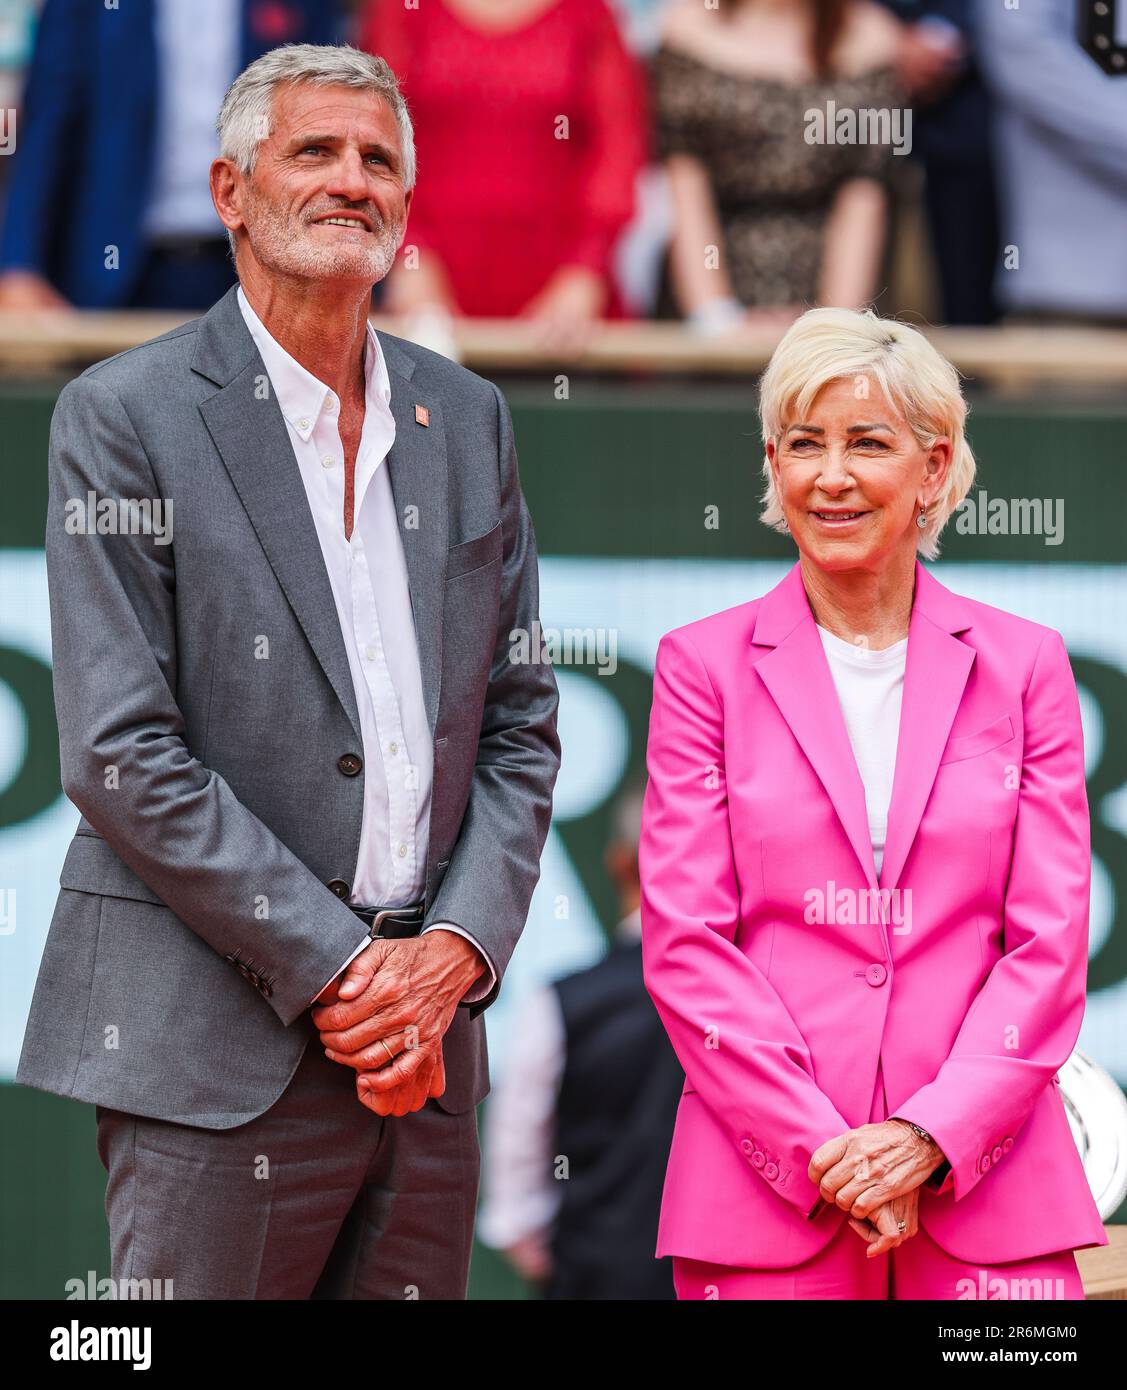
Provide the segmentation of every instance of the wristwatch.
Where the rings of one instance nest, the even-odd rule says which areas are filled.
[[[939,1165],[925,1181],[924,1186],[934,1189],[940,1187],[950,1171],[950,1162],[944,1157]],[[934,1138],[926,1130],[914,1123],[898,1116],[889,1117],[907,1125],[924,1141],[938,1145]]]

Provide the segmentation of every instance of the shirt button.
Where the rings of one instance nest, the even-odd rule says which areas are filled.
[[[297,421],[297,427],[302,430],[308,429],[310,422],[307,418],[302,418]]]
[[[328,393],[325,398],[324,409],[326,413],[331,414],[335,412],[337,404],[335,397],[332,393]]]
[[[373,661],[377,658],[377,650],[372,646],[370,645],[365,648],[365,655],[368,660]]]
[[[398,744],[395,742],[391,742],[389,746],[389,752],[394,756],[398,751]]]
[[[873,963],[866,969],[865,974],[866,981],[870,986],[877,987],[882,986],[887,977],[887,970],[881,963]]]
[[[328,468],[332,467],[335,462],[334,458],[331,456],[324,456],[321,461],[323,467]]]
[[[398,848],[398,854],[401,858],[406,856],[407,852],[407,847],[405,843],[401,843]]]

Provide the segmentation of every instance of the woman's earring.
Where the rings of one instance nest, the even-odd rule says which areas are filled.
[[[922,505],[916,520],[917,527],[922,530],[926,527],[927,523],[926,513],[926,509]]]

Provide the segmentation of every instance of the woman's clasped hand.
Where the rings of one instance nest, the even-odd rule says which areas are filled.
[[[917,1233],[919,1189],[943,1159],[942,1152],[936,1142],[923,1139],[905,1122],[892,1119],[883,1122],[859,1126],[821,1145],[812,1156],[807,1175],[818,1185],[822,1199],[848,1212],[850,1227],[870,1244],[866,1255],[871,1258],[889,1251]]]

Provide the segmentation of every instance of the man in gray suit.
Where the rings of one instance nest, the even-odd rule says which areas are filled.
[[[559,762],[556,685],[539,640],[537,559],[533,529],[520,489],[510,413],[497,387],[444,358],[369,326],[370,293],[404,240],[415,166],[410,118],[387,63],[351,48],[300,45],[268,52],[235,79],[219,117],[222,157],[212,165],[212,198],[232,240],[240,284],[199,320],[90,368],[62,391],[52,423],[47,554],[63,789],[82,815],[64,864],[17,1075],[18,1081],[96,1104],[115,1280],[171,1280],[175,1298],[465,1298],[479,1167],[475,1107],[489,1090],[484,1020],[524,923],[537,877]]]

